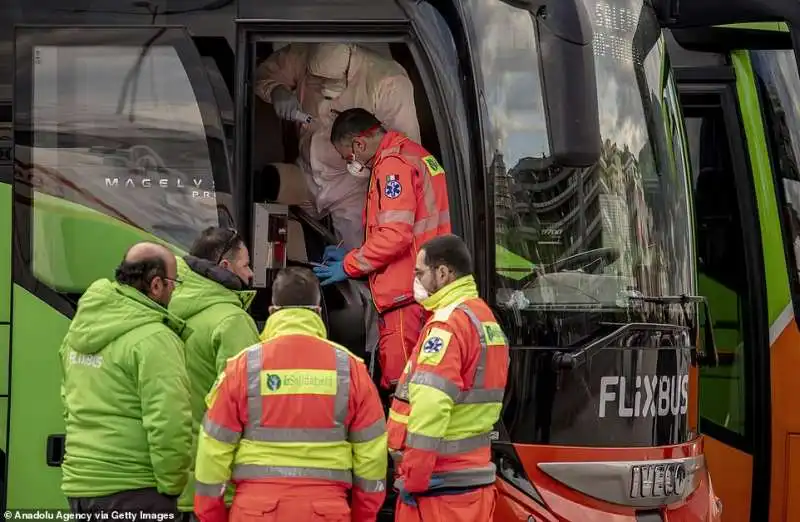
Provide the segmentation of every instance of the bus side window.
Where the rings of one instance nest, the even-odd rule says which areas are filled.
[[[750,301],[746,274],[742,217],[740,211],[729,140],[721,107],[694,108],[684,99],[686,124],[694,177],[694,204],[697,230],[698,282],[699,293],[708,297],[720,358],[719,368],[701,368],[700,396],[701,432],[709,422],[725,430],[731,431],[741,436],[745,435],[745,391],[744,324],[743,307]]]
[[[784,231],[784,246],[789,267],[789,275],[795,299],[795,309],[800,309],[800,166],[797,161],[800,156],[800,111],[796,101],[800,95],[797,63],[793,50],[765,50],[751,52],[753,67],[758,82],[765,119],[765,124],[775,176],[775,186],[782,210],[781,219]]]
[[[138,240],[165,242],[181,255],[202,229],[219,223],[217,190],[225,190],[230,186],[223,142],[225,137],[210,86],[197,84],[207,81],[200,58],[181,29],[81,29],[80,33],[64,29],[35,32],[28,36],[31,64],[18,81],[30,81],[30,100],[19,101],[30,121],[17,121],[16,145],[21,167],[17,180],[29,194],[30,241],[23,241],[34,277],[62,294],[81,294],[95,278],[111,277],[126,248]]]

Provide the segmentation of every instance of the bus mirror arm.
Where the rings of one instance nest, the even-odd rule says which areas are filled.
[[[702,352],[698,352],[697,348],[693,348],[694,362],[701,366],[715,367],[719,365],[719,358],[713,330],[713,322],[711,318],[708,300],[705,296],[681,295],[674,296],[631,296],[630,299],[659,304],[679,304],[683,305],[683,309],[687,324],[690,322],[687,311],[686,305],[691,304],[700,304],[703,308],[703,312],[705,319],[703,326],[703,348]]]
[[[702,303],[705,320],[703,324],[703,351],[697,355],[697,362],[699,366],[715,367],[719,366],[719,356],[716,345],[713,328],[713,322],[710,313],[710,309],[707,298],[703,297]]]

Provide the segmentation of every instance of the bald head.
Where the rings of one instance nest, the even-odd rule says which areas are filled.
[[[138,262],[147,259],[158,258],[162,259],[165,263],[171,258],[172,262],[176,262],[174,256],[166,247],[155,243],[147,242],[140,242],[142,243],[137,243],[130,247],[125,254],[124,261],[129,262]]]
[[[177,279],[177,264],[174,254],[164,246],[149,242],[143,242],[132,245],[125,254],[122,262],[116,270],[115,277],[120,284],[131,286],[162,306],[167,306]]]

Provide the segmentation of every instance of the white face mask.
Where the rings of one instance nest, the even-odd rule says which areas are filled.
[[[370,177],[371,173],[371,169],[367,167],[362,163],[355,159],[347,162],[346,166],[349,174],[355,177],[360,178],[366,178]]]
[[[422,284],[419,279],[415,278],[413,287],[414,299],[419,303],[421,303],[430,297],[429,293]]]

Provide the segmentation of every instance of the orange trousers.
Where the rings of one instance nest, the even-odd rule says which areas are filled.
[[[417,506],[410,506],[404,503],[398,498],[395,514],[395,522],[491,522],[494,513],[496,502],[496,490],[494,484],[482,488],[455,495],[428,496],[416,497]]]
[[[351,522],[351,511],[345,488],[320,487],[315,490],[308,487],[298,487],[293,489],[285,486],[272,486],[256,485],[243,493],[238,488],[226,522]]]
[[[407,361],[417,342],[429,315],[423,307],[416,303],[412,303],[384,313],[379,316],[378,322],[379,344],[379,361],[381,372],[381,387],[387,390],[393,389],[402,374]]]

